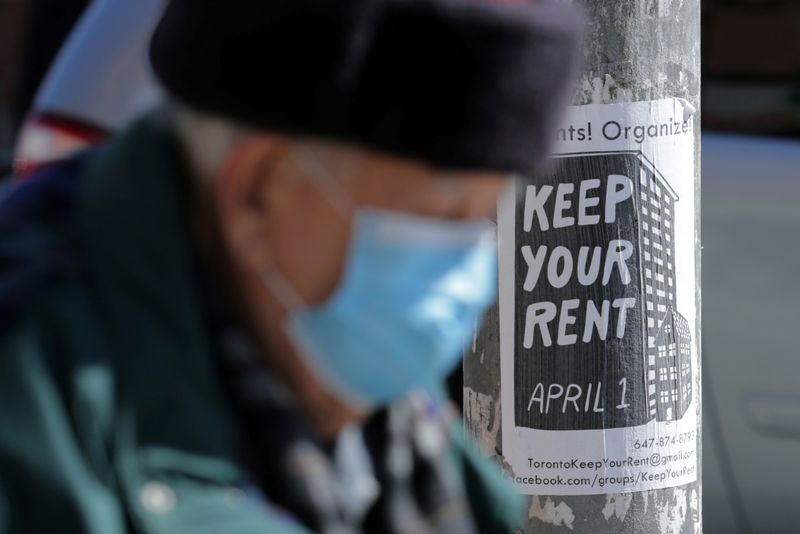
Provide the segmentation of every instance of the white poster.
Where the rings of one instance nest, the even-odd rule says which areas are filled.
[[[646,102],[571,107],[557,133],[556,156],[542,176],[522,186],[499,208],[502,439],[503,453],[521,493],[537,495],[581,495],[638,491],[682,485],[696,480],[698,360],[696,326],[694,143],[693,108],[681,98]]]

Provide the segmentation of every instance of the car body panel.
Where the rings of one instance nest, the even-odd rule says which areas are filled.
[[[718,518],[745,513],[740,522],[741,532],[800,533],[800,518],[792,509],[800,500],[800,350],[797,339],[800,325],[800,141],[707,133],[703,138],[703,214],[704,370],[706,415],[704,449],[705,462],[712,456],[721,466],[726,488],[717,488],[714,479],[706,480],[705,495],[728,491],[731,510],[717,509],[712,498],[706,502],[707,532],[729,532],[718,528]]]

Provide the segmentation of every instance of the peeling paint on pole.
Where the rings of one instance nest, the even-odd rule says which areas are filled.
[[[586,42],[586,68],[578,83],[573,103],[577,105],[655,101],[669,98],[681,99],[691,121],[693,142],[695,202],[699,202],[699,113],[693,113],[699,106],[700,45],[699,0],[592,0],[585,3],[589,20]],[[611,494],[587,495],[533,495],[529,499],[527,532],[534,533],[697,533],[702,532],[701,503],[700,452],[697,448],[697,481],[675,487]],[[503,452],[503,434],[500,383],[500,330],[498,307],[489,312],[485,325],[466,355],[464,370],[465,396],[465,415],[470,432],[477,438],[483,450],[508,468]],[[699,361],[700,333],[700,293],[698,288],[695,299],[697,314],[693,321],[691,342]],[[699,448],[700,416],[700,374],[698,368],[692,378],[696,399],[697,443]],[[695,210],[697,251],[699,249],[699,203]],[[696,279],[699,285],[699,254],[696,263]]]

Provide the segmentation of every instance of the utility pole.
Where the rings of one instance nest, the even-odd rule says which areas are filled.
[[[527,500],[526,533],[645,534],[701,533],[700,239],[699,219],[700,127],[700,0],[585,0],[589,26],[585,43],[585,66],[570,109],[556,132],[552,164],[539,176],[525,180],[498,208],[499,300],[466,353],[464,365],[464,409],[468,429],[487,455],[494,457]]]

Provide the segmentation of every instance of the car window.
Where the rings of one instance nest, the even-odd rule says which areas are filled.
[[[703,121],[705,129],[738,133],[778,135],[800,137],[800,0],[712,0],[704,3],[704,42]]]

